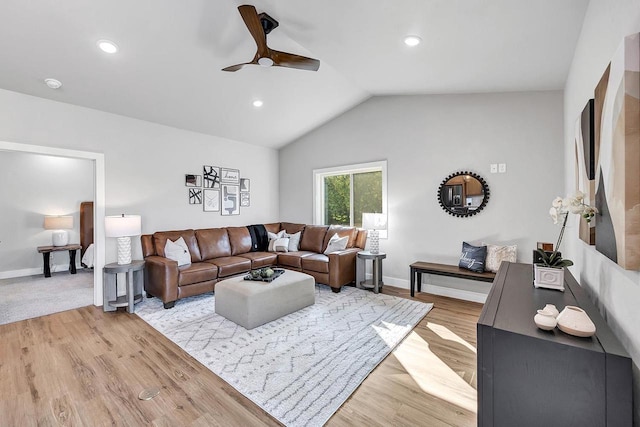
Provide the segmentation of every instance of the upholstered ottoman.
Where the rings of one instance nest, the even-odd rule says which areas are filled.
[[[267,282],[244,280],[243,276],[235,277],[221,281],[215,285],[215,312],[220,315],[247,329],[252,329],[315,303],[315,281],[312,276],[291,270],[286,270],[283,274],[271,282]]]

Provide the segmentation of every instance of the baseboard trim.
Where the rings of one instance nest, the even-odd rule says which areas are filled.
[[[482,303],[486,303],[487,295],[480,293],[447,287],[428,284],[422,284],[422,291],[441,296],[449,297],[468,301]]]
[[[38,267],[36,268],[32,268],[15,270],[0,272],[0,279],[5,279],[21,277],[36,275],[43,275],[43,267]],[[64,271],[69,271],[69,264],[62,264],[60,265],[51,265],[51,271],[52,273]],[[82,268],[81,266],[76,268]]]
[[[436,295],[454,298],[473,302],[484,303],[486,302],[487,295],[483,293],[475,292],[451,287],[428,284],[423,282],[421,289],[425,292],[431,293]],[[396,278],[383,275],[383,284],[403,289],[410,289],[410,280]],[[372,278],[372,274],[368,273],[366,276],[367,280]]]

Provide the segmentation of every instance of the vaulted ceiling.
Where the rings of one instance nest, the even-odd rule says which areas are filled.
[[[111,0],[102,2],[81,0],[3,0],[0,4],[0,88],[267,147],[280,147],[372,96],[391,94],[427,94],[545,90],[563,89],[588,2],[584,0],[326,0],[257,0],[250,3],[281,23],[267,37],[270,48],[320,59],[319,72],[272,67],[249,66],[232,73],[220,71],[226,66],[251,60],[257,48],[238,12],[239,1],[201,0]],[[120,51],[109,56],[95,47],[99,39],[114,40]],[[422,37],[422,44],[412,48],[403,43],[404,36],[411,34]],[[62,88],[51,90],[43,82],[47,77],[62,81]],[[258,109],[251,104],[256,98],[265,103]]]

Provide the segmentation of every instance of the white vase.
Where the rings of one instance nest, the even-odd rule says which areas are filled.
[[[558,310],[554,304],[546,304],[544,308],[543,309],[544,311],[549,313],[550,314],[555,318],[559,315],[559,311]]]
[[[564,291],[564,268],[548,267],[541,264],[534,264],[534,286],[537,288],[544,288]]]
[[[581,337],[588,337],[594,335],[596,331],[596,327],[584,310],[575,306],[566,306],[562,312],[557,316],[557,325],[560,330],[568,334]]]
[[[557,321],[552,311],[541,310],[537,310],[537,314],[534,317],[534,321],[539,328],[545,330],[551,330],[555,328],[557,324]]]

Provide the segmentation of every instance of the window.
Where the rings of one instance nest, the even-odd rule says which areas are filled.
[[[381,213],[386,213],[386,161],[377,162],[314,170],[314,223],[328,225],[344,225],[362,227],[362,213],[368,212]]]

